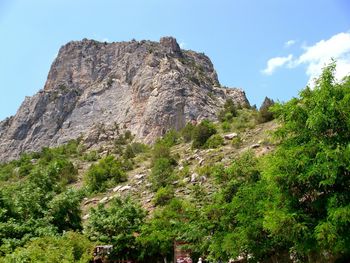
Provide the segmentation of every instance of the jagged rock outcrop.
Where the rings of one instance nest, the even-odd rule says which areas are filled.
[[[209,58],[203,54],[181,49],[174,38],[164,37],[159,42],[143,41],[104,43],[92,40],[72,41],[62,47],[50,70],[44,89],[33,96],[25,99],[15,116],[8,118],[0,123],[0,162],[18,157],[20,153],[27,151],[36,151],[45,146],[57,146],[82,135],[88,145],[92,145],[98,141],[108,141],[116,137],[117,127],[131,130],[137,139],[147,142],[151,142],[170,128],[181,129],[189,120],[216,119],[216,112],[228,97],[232,98],[236,104],[244,106],[249,104],[243,91],[235,88],[221,88],[215,71]]]

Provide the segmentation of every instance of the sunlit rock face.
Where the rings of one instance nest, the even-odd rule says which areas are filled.
[[[16,158],[23,152],[37,151],[46,146],[56,146],[79,137],[83,138],[89,146],[101,141],[113,140],[117,135],[117,128],[130,130],[138,140],[148,143],[152,142],[171,128],[180,129],[188,122],[194,120],[199,121],[206,118],[214,120],[218,110],[229,97],[238,105],[249,106],[244,91],[234,88],[221,88],[213,65],[208,57],[203,54],[181,49],[173,37],[162,37],[160,42],[142,41],[105,43],[92,40],[72,41],[61,47],[57,56],[52,65],[44,88],[34,95],[25,99],[15,115],[0,122],[0,162]]]

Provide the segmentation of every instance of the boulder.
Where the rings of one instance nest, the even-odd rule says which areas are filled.
[[[232,140],[234,138],[238,137],[238,134],[236,133],[232,133],[224,135],[224,139],[228,140]]]

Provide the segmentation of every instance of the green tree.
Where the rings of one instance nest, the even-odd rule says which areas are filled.
[[[7,255],[3,258],[0,258],[0,263],[20,263],[24,262],[47,263],[47,262],[54,263],[69,263],[73,262],[82,263],[87,263],[91,261],[93,245],[86,237],[81,234],[73,232],[68,232],[60,237],[42,237],[29,242],[23,247],[18,248],[12,253]]]
[[[159,158],[157,159],[156,159],[152,168],[150,176],[150,182],[152,183],[152,187],[154,191],[157,191],[159,188],[164,187],[171,183],[174,178],[174,172],[173,174],[174,167],[174,163],[171,159],[165,158]]]
[[[276,185],[278,192],[274,201],[269,204],[270,209],[264,214],[264,228],[273,235],[288,243],[292,243],[292,248],[303,262],[311,262],[322,261],[333,262],[338,259],[350,256],[350,130],[350,77],[339,83],[334,81],[335,62],[333,62],[323,70],[313,89],[307,88],[300,93],[300,98],[295,98],[284,104],[277,104],[273,110],[281,124],[275,135],[280,139],[281,143],[277,150],[270,158],[266,167],[263,172],[265,178],[272,185]]]
[[[160,258],[167,262],[167,260],[172,260],[172,254],[174,241],[177,240],[188,241],[184,234],[191,228],[188,227],[193,218],[197,215],[196,208],[189,203],[174,197],[166,206],[156,209],[151,217],[142,227],[141,235],[136,240],[141,244],[142,250],[141,258],[147,262],[156,262]]]
[[[91,210],[90,216],[85,229],[86,233],[92,241],[97,241],[114,245],[113,246],[113,257],[121,259],[121,258],[128,259],[137,259],[139,252],[139,248],[136,242],[136,237],[140,231],[146,215],[145,211],[138,205],[133,202],[130,198],[125,199],[115,198],[110,204],[110,208],[106,208],[100,205],[96,208]]]
[[[69,190],[55,196],[48,205],[48,210],[47,215],[51,223],[56,226],[59,232],[61,233],[68,230],[82,230],[81,219],[81,215],[80,204],[82,197],[81,193],[73,190]]]
[[[192,146],[194,148],[199,148],[203,147],[209,138],[217,132],[215,127],[213,123],[207,120],[203,120],[201,123],[196,126],[195,127],[193,131],[192,138],[193,139]]]

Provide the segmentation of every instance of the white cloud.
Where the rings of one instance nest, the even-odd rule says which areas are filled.
[[[286,48],[290,47],[296,43],[296,40],[289,40],[285,42],[284,47]]]
[[[269,59],[267,63],[267,67],[263,70],[262,69],[262,73],[266,74],[267,75],[271,75],[276,69],[285,65],[291,61],[293,57],[293,55],[291,54],[286,57],[276,57]]]
[[[311,46],[303,45],[302,47],[303,53],[297,58],[288,60],[292,55],[286,57],[272,58],[267,61],[267,68],[262,72],[266,74],[271,75],[277,67],[281,67],[284,66],[288,68],[294,68],[302,65],[306,65],[306,74],[309,78],[309,84],[313,85],[313,80],[319,76],[322,71],[322,68],[330,62],[333,57],[337,62],[337,66],[335,76],[339,81],[345,76],[350,74],[350,32],[342,33],[337,34],[328,39],[320,41]]]
[[[313,79],[318,77],[322,71],[323,67],[330,62],[331,58],[334,58],[337,62],[336,74],[336,78],[339,80],[350,73],[350,33],[339,33],[326,40],[322,40],[311,46],[304,47],[304,53],[293,63],[295,67],[296,66],[303,64],[307,66],[306,73],[309,77],[309,85]]]
[[[184,42],[180,42],[179,46],[180,46],[181,49],[184,49],[186,45],[186,43]]]

